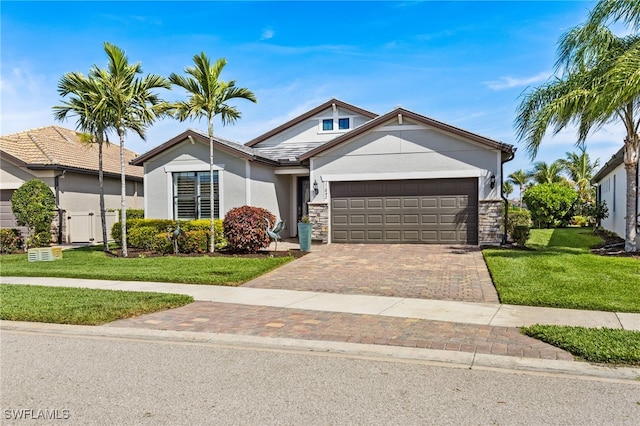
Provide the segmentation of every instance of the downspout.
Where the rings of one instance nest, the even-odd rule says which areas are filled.
[[[515,148],[507,160],[501,162],[501,198],[503,199],[505,208],[504,209],[504,219],[503,228],[504,230],[502,240],[502,245],[506,245],[508,242],[507,232],[509,204],[507,199],[504,193],[503,185],[504,181],[504,164],[514,159],[515,155]]]
[[[62,239],[63,217],[63,212],[60,206],[60,183],[59,179],[65,175],[66,171],[64,168],[61,173],[54,176],[55,200],[58,213],[58,231],[57,240],[58,244],[62,244]]]

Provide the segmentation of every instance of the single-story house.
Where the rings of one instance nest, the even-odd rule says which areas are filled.
[[[48,184],[55,196],[59,211],[54,220],[54,241],[66,243],[87,242],[102,242],[99,196],[98,163],[98,147],[84,142],[81,133],[57,126],[49,126],[7,135],[0,137],[0,228],[18,228],[11,207],[11,196],[25,181],[36,178]],[[107,210],[115,210],[120,208],[120,195],[121,191],[119,143],[103,146],[103,159],[105,206]],[[125,149],[127,208],[142,208],[144,195],[143,190],[143,168],[128,163],[137,155],[133,152]],[[117,220],[117,213],[113,211],[106,214],[108,228]]]
[[[627,190],[627,176],[624,164],[624,146],[593,176],[592,183],[597,185],[597,200],[601,202],[605,202],[608,209],[608,217],[601,220],[601,226],[605,229],[614,232],[622,238],[625,238]],[[640,220],[638,216],[640,212],[640,197],[636,194],[637,201],[636,206],[636,215],[639,224]],[[640,248],[640,233],[636,234],[636,246]],[[636,179],[636,191],[638,191],[638,184],[640,177],[640,167]]]
[[[514,147],[429,118],[402,108],[379,115],[336,99],[332,99],[242,145],[215,136],[214,172],[216,217],[237,206],[250,205],[266,208],[288,224],[284,235],[296,236],[296,221],[307,215],[313,225],[313,238],[328,243],[406,243],[499,244],[502,240],[502,164],[514,157]],[[144,166],[145,217],[153,218],[189,219],[209,217],[209,152],[207,135],[194,130],[188,130],[134,159],[132,164]]]

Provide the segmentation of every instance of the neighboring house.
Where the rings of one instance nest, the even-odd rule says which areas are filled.
[[[620,148],[618,152],[612,156],[610,160],[600,169],[592,179],[592,183],[597,184],[597,197],[598,201],[605,202],[608,209],[608,217],[601,220],[601,226],[605,229],[614,232],[622,238],[625,238],[627,187],[626,171],[624,165],[624,148]],[[636,214],[636,218],[640,210],[640,197],[637,197]],[[636,244],[640,245],[640,232],[636,237]],[[636,188],[638,188],[638,177],[636,177]],[[638,174],[640,177],[640,167]]]
[[[296,236],[296,221],[307,214],[313,224],[313,239],[331,243],[414,243],[499,244],[502,240],[501,194],[502,164],[513,158],[515,150],[512,146],[445,124],[401,108],[380,116],[335,98],[242,145],[215,137],[215,209],[217,217],[234,207],[248,205],[264,207],[288,223],[283,235]],[[187,219],[209,217],[209,163],[208,136],[197,131],[189,130],[133,160],[133,164],[145,166],[145,217]]]
[[[98,146],[85,143],[77,132],[56,126],[48,126],[0,137],[0,228],[17,228],[11,205],[11,196],[25,181],[36,178],[47,183],[56,197],[59,213],[54,220],[54,240],[65,243],[86,242],[102,242],[99,196],[98,163]],[[105,205],[107,210],[120,209],[120,196],[121,190],[119,144],[108,145],[103,146],[103,158]],[[128,164],[137,155],[131,151],[125,150],[127,178],[126,182],[127,208],[143,208],[143,175],[142,168]],[[110,227],[117,219],[117,213],[111,212],[106,215],[110,233]]]

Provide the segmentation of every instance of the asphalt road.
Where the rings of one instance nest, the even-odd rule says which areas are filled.
[[[637,425],[640,418],[640,382],[586,379],[516,372],[472,370],[414,362],[361,358],[347,355],[309,353],[166,341],[148,341],[101,337],[48,335],[4,330],[0,337],[1,408],[0,424],[173,424],[305,424],[368,424],[403,425],[432,424],[529,425],[552,424],[607,425]],[[31,419],[49,416],[59,420]]]

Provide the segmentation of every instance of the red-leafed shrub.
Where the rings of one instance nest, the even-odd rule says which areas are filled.
[[[257,207],[243,206],[231,210],[226,214],[223,222],[225,235],[229,249],[236,252],[243,253],[256,253],[261,249],[269,246],[270,240],[266,232],[267,220],[269,221],[269,225],[273,226],[275,222],[275,216],[265,209]]]

